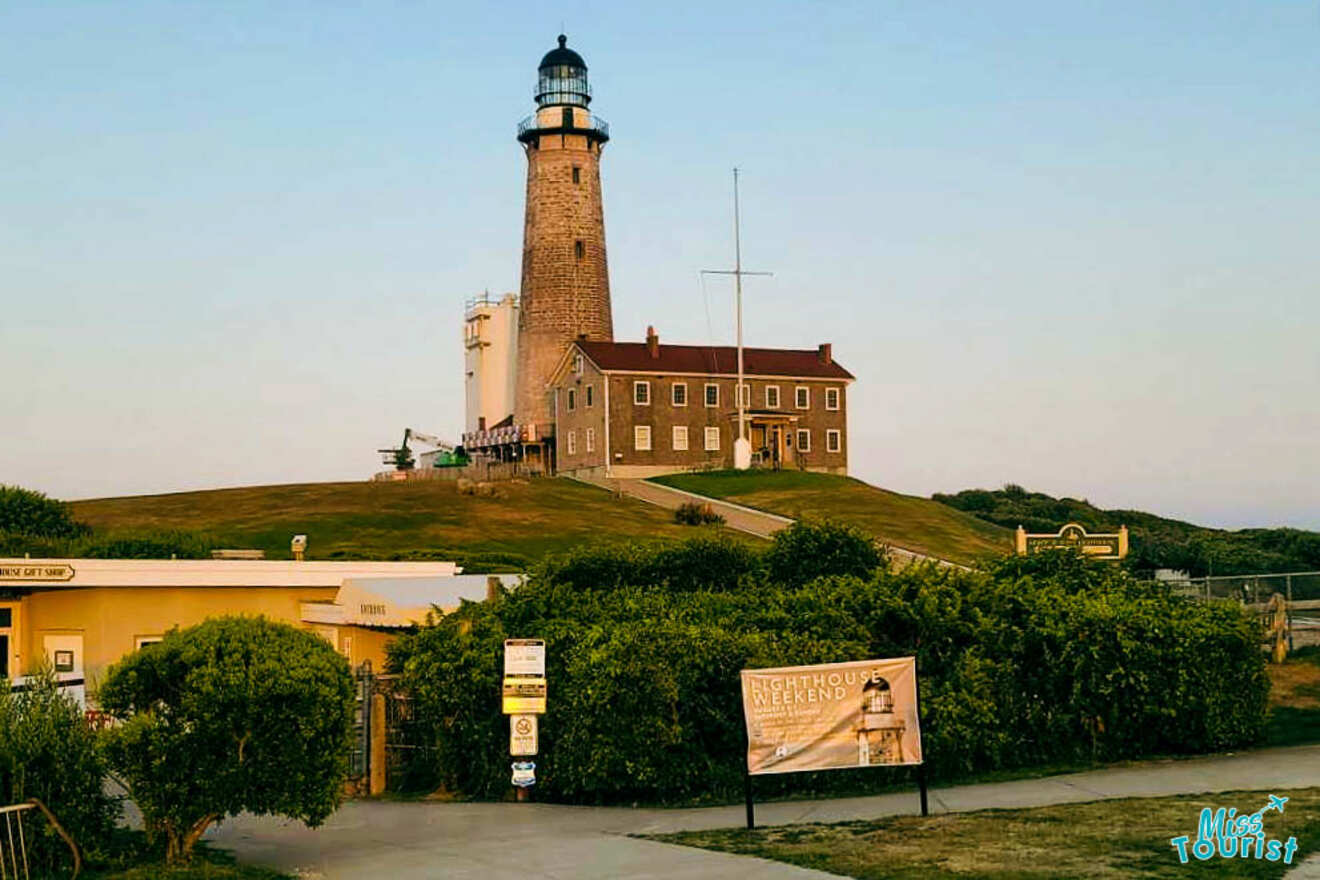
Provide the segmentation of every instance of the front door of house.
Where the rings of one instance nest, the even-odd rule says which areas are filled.
[[[15,640],[14,633],[14,622],[15,612],[13,606],[0,605],[0,679],[8,679],[18,672],[15,668],[11,670],[11,654]]]

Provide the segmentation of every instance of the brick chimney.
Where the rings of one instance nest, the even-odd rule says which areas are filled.
[[[823,343],[818,346],[818,361],[823,364],[828,365],[832,363],[832,343]]]
[[[646,343],[651,358],[658,359],[660,355],[659,348],[659,339],[653,326],[648,326],[647,330]]]

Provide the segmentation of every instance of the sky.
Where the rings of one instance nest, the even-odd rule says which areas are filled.
[[[849,395],[851,472],[883,487],[919,495],[1006,484],[1220,526],[1320,526],[1320,10],[1315,2],[1044,2],[672,3],[16,2],[0,3],[0,251],[0,480],[70,499],[236,485],[368,478],[406,427],[456,438],[463,426],[462,311],[468,297],[518,290],[525,166],[514,126],[531,111],[536,65],[562,28],[590,66],[595,112],[612,126],[602,168],[616,339],[639,341],[652,323],[665,343],[730,343],[734,329],[730,283],[698,274],[732,263],[731,167],[741,168],[744,266],[775,273],[746,283],[747,344],[809,349],[826,340],[857,380]]]

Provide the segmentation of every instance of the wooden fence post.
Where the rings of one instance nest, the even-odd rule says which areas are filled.
[[[380,693],[373,693],[370,698],[370,745],[369,768],[369,795],[375,796],[383,793],[386,789],[386,709],[385,696]]]

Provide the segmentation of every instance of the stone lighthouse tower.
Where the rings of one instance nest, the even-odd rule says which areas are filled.
[[[566,46],[567,38],[560,34],[557,45],[539,63],[535,113],[520,123],[517,138],[524,146],[528,163],[518,331],[517,368],[514,423],[532,429],[524,439],[534,444],[552,432],[553,415],[544,385],[570,342],[583,333],[593,340],[613,341],[599,163],[604,144],[609,140],[608,125],[588,112],[591,97],[586,64],[580,55]]]

